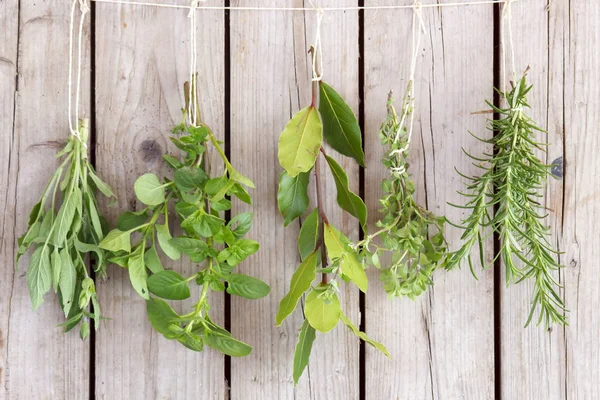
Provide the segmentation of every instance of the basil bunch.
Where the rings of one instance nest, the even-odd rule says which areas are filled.
[[[83,340],[90,334],[89,319],[93,319],[97,331],[101,317],[94,281],[89,275],[86,264],[88,253],[98,277],[102,278],[106,276],[106,259],[104,250],[98,246],[108,230],[106,220],[99,214],[95,190],[99,190],[107,197],[114,197],[113,192],[96,174],[88,159],[87,149],[88,131],[88,120],[79,121],[77,135],[70,135],[66,145],[55,157],[64,159],[52,176],[41,197],[31,211],[27,232],[18,239],[18,248],[16,256],[16,265],[23,254],[31,247],[35,249],[31,257],[27,274],[27,281],[32,304],[34,311],[42,304],[44,295],[53,287],[58,296],[67,320],[63,325],[67,332],[80,324],[80,335]],[[93,307],[89,312],[90,302]]]
[[[306,367],[317,331],[325,333],[334,328],[340,320],[359,337],[389,356],[384,346],[370,339],[347,318],[341,309],[339,299],[339,278],[354,284],[363,292],[367,291],[368,281],[364,265],[357,255],[350,240],[330,223],[325,214],[320,184],[320,155],[327,162],[337,188],[337,202],[340,207],[358,219],[364,231],[366,231],[367,209],[362,199],[350,190],[346,173],[336,161],[324,152],[323,139],[337,152],[355,159],[359,165],[364,165],[361,132],[354,113],[343,99],[333,88],[322,81],[313,83],[313,100],[311,105],[301,110],[289,121],[280,137],[278,157],[283,170],[280,178],[278,196],[278,205],[286,226],[307,211],[309,202],[308,193],[311,172],[314,167],[317,195],[317,207],[307,216],[302,225],[298,241],[301,262],[291,279],[289,291],[281,301],[275,322],[280,325],[296,308],[302,295],[306,293],[304,312],[305,319],[301,328],[294,356],[293,378],[296,384]],[[313,285],[318,272],[322,274],[321,281]],[[316,104],[319,96],[320,100],[318,110]]]
[[[230,333],[213,322],[209,315],[210,306],[208,300],[209,291],[221,292],[225,290],[231,294],[250,299],[262,298],[270,292],[269,286],[259,279],[233,272],[236,266],[259,249],[259,243],[243,238],[252,226],[253,214],[248,212],[240,213],[227,222],[223,219],[224,212],[231,209],[231,201],[228,197],[233,196],[250,205],[252,200],[245,187],[254,188],[252,181],[235,170],[209,127],[201,123],[197,127],[186,124],[184,111],[184,122],[174,128],[171,140],[181,152],[181,158],[165,155],[164,159],[174,171],[172,179],[165,178],[162,182],[155,174],[146,174],[139,177],[134,186],[137,199],[148,207],[135,212],[125,212],[118,218],[117,229],[110,232],[102,242],[101,247],[112,252],[110,261],[128,269],[132,285],[141,297],[147,300],[147,314],[151,325],[168,339],[178,341],[186,347],[195,351],[203,351],[204,344],[230,356],[245,356],[251,353],[252,347],[232,337]],[[158,256],[159,250],[171,259],[178,260],[184,253],[192,262],[203,265],[200,270],[188,277],[184,277],[174,271],[164,269]],[[189,285],[192,281],[201,287],[200,296],[190,312],[183,315],[177,314],[165,300],[184,300],[191,296]],[[206,148],[210,143],[219,154],[225,166],[222,176],[211,177]],[[174,204],[182,234],[173,238],[169,228],[169,204]],[[132,245],[131,238],[135,232],[136,241]]]

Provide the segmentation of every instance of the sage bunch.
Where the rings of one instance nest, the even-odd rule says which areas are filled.
[[[232,337],[226,329],[214,323],[210,315],[209,293],[226,291],[231,294],[250,299],[265,297],[271,289],[261,280],[234,271],[240,263],[259,249],[258,242],[244,238],[252,224],[253,214],[249,212],[237,214],[227,222],[223,214],[233,206],[229,197],[234,196],[245,203],[253,204],[246,188],[254,188],[253,182],[234,169],[211,129],[202,122],[192,125],[186,122],[187,107],[184,111],[183,121],[173,129],[171,140],[181,153],[180,158],[166,154],[162,157],[174,171],[171,177],[160,180],[155,174],[147,173],[137,178],[134,188],[138,200],[146,206],[139,211],[123,213],[118,219],[117,228],[109,233],[100,245],[112,253],[110,261],[128,269],[131,284],[140,296],[146,300],[148,318],[154,329],[170,340],[176,340],[191,350],[202,351],[206,345],[227,355],[241,357],[251,353],[251,346]],[[174,271],[164,269],[158,252],[173,260],[178,260],[185,254],[199,269],[187,278]],[[183,300],[191,297],[190,284],[197,284],[200,288],[199,296],[189,313],[180,315],[164,300]],[[224,167],[222,175],[212,176],[207,149],[211,145],[220,156]],[[169,225],[169,206],[174,206],[182,235],[172,236]]]
[[[529,107],[526,97],[532,87],[527,85],[525,75],[514,84],[510,91],[500,92],[506,101],[507,107],[497,107],[488,101],[489,107],[501,117],[489,122],[489,129],[496,133],[491,139],[476,138],[493,147],[494,152],[477,157],[465,152],[482,172],[480,176],[468,176],[458,173],[468,181],[465,192],[460,193],[467,199],[466,205],[460,207],[469,210],[469,214],[462,222],[464,244],[450,257],[447,268],[452,269],[466,258],[472,270],[471,250],[475,246],[479,247],[480,263],[485,268],[492,265],[499,257],[505,266],[506,284],[532,279],[534,286],[530,310],[525,326],[529,325],[537,311],[537,324],[543,323],[548,327],[551,323],[566,324],[565,305],[558,292],[559,284],[553,275],[561,266],[555,259],[557,254],[549,239],[549,230],[544,223],[547,213],[542,201],[544,188],[552,166],[541,162],[536,153],[545,150],[546,144],[539,142],[536,136],[544,131],[525,112]],[[494,231],[500,236],[500,250],[488,265],[484,259],[484,242]],[[497,212],[490,212],[494,206]]]
[[[18,248],[16,256],[16,265],[29,248],[33,248],[27,273],[27,280],[32,306],[35,311],[42,303],[44,295],[53,288],[58,297],[67,321],[63,325],[66,332],[80,324],[80,338],[85,339],[90,333],[89,321],[94,319],[94,328],[98,330],[101,317],[101,313],[94,282],[88,271],[87,260],[91,261],[97,277],[103,279],[106,275],[106,253],[99,245],[108,230],[106,220],[99,214],[96,194],[98,190],[108,198],[115,198],[112,190],[97,175],[89,161],[87,145],[89,135],[88,120],[79,120],[77,128],[77,135],[70,135],[66,145],[55,157],[63,159],[59,166],[50,179],[39,200],[30,212],[27,231],[18,239]]]

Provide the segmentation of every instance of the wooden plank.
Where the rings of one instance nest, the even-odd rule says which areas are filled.
[[[286,123],[296,111],[310,103],[310,64],[307,51],[313,39],[316,19],[314,13],[293,12],[232,12],[231,35],[231,86],[232,90],[231,145],[233,163],[255,181],[254,201],[255,223],[249,235],[260,240],[262,250],[240,266],[241,270],[264,279],[271,285],[270,297],[256,301],[232,298],[232,328],[234,335],[252,344],[256,349],[249,357],[232,360],[232,399],[294,398],[327,399],[358,398],[359,368],[359,342],[342,324],[326,335],[317,337],[308,368],[297,387],[292,384],[292,359],[302,315],[297,311],[277,329],[273,323],[280,299],[286,294],[291,276],[300,262],[296,246],[299,224],[285,228],[277,210],[276,195],[280,171],[277,156],[278,138]],[[322,29],[325,80],[335,87],[357,112],[358,106],[358,14],[354,10],[343,13],[328,13],[324,19]],[[334,203],[335,191],[333,180],[324,164],[327,210],[330,221],[353,237],[357,238],[357,221],[339,211]],[[358,292],[353,288],[342,287],[342,306],[349,317],[358,323]],[[232,6],[244,5],[263,6],[303,6],[301,1],[255,1],[232,1]],[[345,159],[342,164],[348,171],[354,190],[358,191],[358,170],[353,160]],[[319,2],[322,7],[332,6],[355,5],[354,1],[331,1]],[[235,208],[239,211],[243,208],[238,204]]]
[[[529,312],[534,287],[533,282],[528,280],[517,285],[500,285],[501,291],[501,393],[503,399],[532,398],[557,399],[564,398],[565,348],[563,327],[556,326],[547,331],[543,326],[523,328]],[[530,115],[543,128],[548,129],[547,142],[551,144],[546,155],[539,153],[549,163],[563,155],[563,97],[556,92],[562,84],[557,79],[562,80],[563,40],[562,33],[557,33],[554,22],[549,30],[549,15],[546,2],[537,2],[513,3],[513,20],[512,27],[515,40],[515,62],[518,75],[530,64],[531,70],[528,74],[528,83],[534,86],[528,97],[531,106]],[[550,179],[546,199],[546,206],[555,211],[550,213],[547,223],[552,227],[553,243],[558,243],[561,235],[561,215],[563,207],[563,181],[558,179]],[[509,59],[505,79],[512,79]],[[531,24],[526,22],[531,17],[537,24]],[[552,13],[559,6],[552,5]],[[554,91],[557,95],[550,95]]]
[[[21,228],[16,232],[15,220],[16,208],[16,200],[17,156],[16,152],[18,143],[15,139],[14,125],[17,75],[18,27],[19,16],[18,11],[18,0],[3,2],[0,6],[0,25],[4,27],[0,32],[0,85],[3,89],[0,93],[0,192],[5,193],[0,198],[0,210],[3,210],[0,234],[0,263],[5,267],[0,269],[0,395],[8,396],[7,375],[7,360],[9,352],[7,340],[11,307],[12,284],[15,276],[15,270],[13,266],[16,242],[15,233],[20,232]]]
[[[168,137],[173,126],[181,121],[181,109],[184,103],[183,82],[189,79],[189,11],[97,3],[96,51],[97,170],[115,190],[119,200],[116,207],[106,207],[113,223],[120,211],[138,207],[133,188],[136,177],[150,170],[164,176],[169,173],[161,157],[165,150],[178,154]],[[200,395],[213,399],[221,399],[225,397],[224,356],[209,349],[201,353],[195,353],[155,332],[147,320],[144,301],[132,290],[127,272],[113,265],[109,270],[110,279],[98,287],[104,303],[104,313],[113,319],[105,323],[96,343],[96,396],[101,399],[160,398],[196,398]],[[203,120],[222,138],[224,133],[224,11],[203,11],[197,13],[199,96]],[[165,265],[188,276],[198,268],[185,258],[177,263],[163,259]],[[211,314],[223,323],[223,295],[211,297]],[[173,304],[179,312],[189,308],[198,294],[195,289],[190,300]]]
[[[565,300],[570,311],[569,316],[570,325],[566,330],[565,342],[566,354],[565,398],[572,399],[598,397],[598,383],[600,379],[600,355],[598,351],[598,331],[600,327],[600,318],[598,314],[600,275],[597,268],[600,250],[596,240],[600,218],[600,186],[597,181],[600,171],[600,161],[597,154],[600,144],[597,131],[600,125],[600,57],[598,50],[600,46],[600,10],[596,1],[551,2],[550,7],[550,21],[552,42],[556,43],[552,50],[563,57],[562,69],[556,68],[552,76],[550,87],[555,112],[559,118],[561,99],[564,110],[564,130],[563,135],[566,169],[564,179],[564,201],[562,208],[561,251],[565,252],[560,261],[566,266],[564,270]],[[563,35],[564,50],[559,47],[560,41],[554,39]]]
[[[90,341],[81,341],[76,331],[64,335],[58,324],[64,322],[64,316],[54,293],[48,294],[44,303],[36,312],[32,312],[27,286],[26,273],[29,256],[23,256],[18,272],[13,270],[15,245],[15,237],[21,235],[25,229],[29,212],[40,195],[57,163],[54,155],[64,144],[69,134],[67,114],[68,95],[67,84],[70,3],[62,1],[51,1],[40,3],[9,1],[1,4],[0,21],[4,31],[0,39],[1,51],[0,72],[2,76],[2,90],[0,122],[2,126],[2,150],[7,156],[2,158],[3,198],[0,202],[3,212],[2,245],[1,258],[3,262],[0,301],[1,328],[0,339],[1,356],[0,366],[4,371],[0,373],[4,397],[12,399],[26,399],[87,398],[89,391],[89,353]],[[81,113],[89,116],[89,78],[89,27],[89,17],[85,25]],[[16,108],[15,112],[14,131],[9,130],[12,120],[13,103]],[[15,88],[15,71],[18,75],[18,82]],[[19,29],[17,50],[17,26]]]
[[[372,288],[366,299],[366,331],[387,345],[393,358],[391,362],[368,346],[366,350],[366,399],[382,399],[494,398],[494,384],[493,277],[491,271],[479,274],[479,282],[474,280],[467,268],[450,272],[438,271],[434,276],[434,287],[414,302],[407,299],[388,300],[381,286]],[[453,170],[454,166],[468,174],[477,172],[461,151],[461,146],[477,155],[485,148],[468,134],[468,129],[486,136],[485,116],[475,116],[470,113],[484,108],[484,99],[492,97],[493,67],[493,13],[491,5],[455,8],[426,9],[422,11],[426,32],[422,39],[415,81],[416,110],[415,129],[411,146],[411,171],[418,188],[418,200],[438,215],[445,215],[455,223],[461,220],[462,212],[447,205],[447,201],[459,203],[463,201],[455,192],[463,186],[462,180]],[[388,11],[365,11],[365,107],[367,168],[365,174],[365,191],[372,230],[377,219],[378,200],[381,196],[380,183],[387,173],[380,161],[383,150],[376,135],[386,113],[386,99],[389,89],[395,89],[398,109],[407,84],[411,57],[410,42],[413,16],[409,10]],[[446,237],[453,249],[459,245],[460,231],[447,226]],[[366,5],[388,4],[382,0],[369,0]],[[371,282],[376,281],[376,274],[371,273]]]

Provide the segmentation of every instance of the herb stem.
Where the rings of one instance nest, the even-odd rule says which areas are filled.
[[[328,222],[324,209],[324,205],[322,193],[322,189],[320,175],[320,156],[318,156],[315,163],[315,178],[317,201],[319,228],[317,247],[321,248],[321,256],[322,268],[326,268],[328,264],[327,263],[327,251],[324,245],[324,224]],[[322,283],[327,285],[328,281],[328,277],[326,272],[322,272]]]

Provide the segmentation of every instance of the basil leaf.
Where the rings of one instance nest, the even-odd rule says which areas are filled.
[[[198,210],[192,214],[184,220],[181,224],[182,227],[188,229],[192,228],[195,232],[204,237],[211,237],[217,233],[218,233],[224,221],[220,218],[213,215],[208,214],[202,210]]]
[[[300,264],[294,273],[290,282],[290,288],[287,294],[280,302],[279,308],[276,317],[276,323],[279,327],[283,321],[293,312],[301,296],[311,287],[311,283],[316,279],[316,273],[315,271],[320,253],[318,250],[315,250]]]
[[[227,293],[250,299],[258,299],[267,296],[270,291],[269,285],[258,279],[247,275],[239,274],[229,274],[223,278],[228,282]]]
[[[163,252],[172,260],[176,260],[180,259],[181,255],[178,249],[171,245],[170,241],[172,238],[170,233],[169,228],[166,224],[164,225],[157,224],[155,227],[159,244]]]
[[[364,341],[374,347],[385,355],[391,360],[391,357],[385,346],[382,344],[369,338],[366,333],[361,331],[348,319],[343,312],[340,316],[342,321],[346,326],[352,330],[352,332]]]
[[[195,253],[200,249],[200,251],[205,251],[208,249],[208,245],[204,241],[187,237],[177,237],[169,240],[169,243],[174,247],[183,253],[189,255]]]
[[[131,256],[128,261],[128,267],[130,280],[133,287],[140,296],[148,301],[150,298],[148,294],[147,281],[147,275],[146,268],[144,262],[144,256],[142,247],[139,247]]]
[[[364,167],[364,154],[362,148],[362,135],[355,114],[344,100],[332,87],[322,81],[319,83],[320,97],[319,110],[322,120],[325,139],[331,147],[343,155],[354,158],[359,164]]]
[[[151,298],[146,301],[146,308],[148,319],[155,330],[164,335],[168,335],[172,332],[168,329],[170,325],[178,322],[179,316],[171,307],[167,302],[156,298]]]
[[[231,219],[227,226],[232,232],[236,239],[242,238],[249,230],[252,224],[254,214],[250,212],[245,212],[237,215]]]
[[[212,348],[219,351],[224,354],[235,357],[241,357],[249,355],[252,351],[252,347],[247,344],[236,339],[228,335],[220,334],[222,333],[211,332],[204,337],[205,343]]]
[[[174,174],[174,181],[179,190],[184,191],[189,191],[195,189],[202,189],[207,181],[208,181],[208,177],[205,172],[201,169],[195,167],[187,166],[176,170]]]
[[[154,294],[165,299],[176,300],[183,300],[189,298],[191,294],[188,286],[188,282],[180,275],[174,271],[169,271],[165,270],[151,275],[147,280],[148,289]]]
[[[144,254],[144,259],[146,267],[153,273],[157,273],[164,270],[156,249],[156,245],[152,245]]]
[[[123,250],[127,252],[131,252],[130,231],[122,231],[118,229],[110,231],[100,243],[99,246],[101,248],[113,252],[117,252]]]
[[[337,190],[337,201],[341,208],[348,212],[359,220],[364,231],[366,232],[367,210],[363,200],[349,189],[347,175],[343,169],[333,158],[326,156],[327,161],[333,175]]]
[[[237,183],[231,188],[231,193],[237,197],[238,199],[247,204],[252,205],[252,200],[245,188],[238,183]]]
[[[309,171],[313,166],[318,155],[322,142],[323,129],[318,111],[313,106],[309,106],[298,112],[287,124],[279,139],[278,150],[278,158],[281,166],[286,170],[290,177],[296,177],[299,173]]]
[[[308,189],[309,180],[310,176],[310,172],[300,173],[294,177],[290,177],[286,171],[283,171],[280,177],[278,193],[277,197],[280,214],[284,217],[284,226],[286,226],[296,218],[302,215],[306,210],[309,204]]]
[[[231,246],[222,250],[219,254],[217,258],[218,262],[226,261],[229,265],[233,267],[237,265],[249,256],[257,251],[260,247],[258,243],[252,240],[244,239],[240,239]]]
[[[149,173],[141,176],[137,179],[134,185],[134,190],[137,197],[144,204],[151,206],[156,206],[165,202],[165,190],[163,186],[156,175]]]
[[[243,175],[234,169],[231,164],[227,162],[226,164],[226,168],[228,172],[229,176],[231,180],[244,185],[251,188],[255,188],[255,186],[252,180]]]
[[[301,226],[298,239],[298,247],[301,258],[301,260],[305,260],[316,248],[318,237],[319,220],[318,215],[318,210],[316,207],[304,220]]]
[[[144,224],[148,221],[149,217],[147,213],[147,208],[136,212],[128,211],[124,212],[118,217],[117,224],[117,228],[122,231],[127,231],[132,230]]]
[[[327,299],[319,295],[324,292],[313,289],[307,296],[304,309],[306,318],[312,327],[319,331],[324,333],[329,331],[335,327],[340,319],[341,311],[340,305],[337,295],[333,294]]]
[[[294,383],[296,386],[304,370],[308,364],[309,358],[314,340],[316,336],[316,330],[309,324],[307,320],[304,320],[302,327],[299,334],[298,341],[295,348],[293,366],[293,375]]]
[[[35,310],[43,303],[43,295],[50,290],[52,277],[49,250],[48,246],[41,246],[35,250],[31,257],[27,274],[27,281],[33,310]]]

